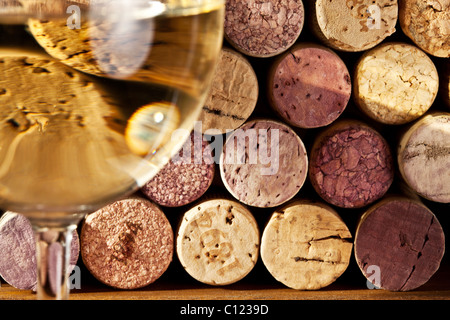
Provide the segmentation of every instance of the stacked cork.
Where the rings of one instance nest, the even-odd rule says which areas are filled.
[[[192,154],[191,161],[180,161],[180,152],[158,174],[131,197],[119,200],[89,215],[79,226],[81,263],[100,282],[115,288],[134,289],[149,286],[166,273],[178,278],[182,272],[193,285],[226,286],[253,276],[261,283],[275,284],[298,290],[316,290],[330,286],[346,272],[364,289],[367,281],[379,288],[394,291],[415,290],[427,283],[438,271],[445,258],[445,234],[449,232],[450,186],[450,61],[450,32],[446,25],[450,19],[449,1],[383,0],[319,0],[259,1],[227,0],[225,5],[224,42],[210,90],[196,128],[185,144]],[[43,30],[40,22],[34,20],[31,30]]]

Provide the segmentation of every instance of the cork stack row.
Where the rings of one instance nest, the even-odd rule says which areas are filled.
[[[414,290],[426,283],[439,269],[445,250],[445,231],[450,227],[441,224],[425,202],[437,203],[448,212],[450,200],[450,34],[445,25],[450,18],[450,4],[441,1],[391,0],[366,1],[362,0],[255,1],[226,0],[225,41],[210,92],[196,128],[182,149],[191,151],[191,161],[173,159],[132,197],[119,200],[87,216],[80,226],[73,242],[72,262],[81,262],[97,280],[113,288],[134,289],[148,286],[161,277],[176,258],[191,278],[209,285],[227,285],[243,280],[260,260],[272,277],[287,287],[300,290],[315,290],[327,287],[345,272],[353,257],[362,274],[377,287],[394,291]],[[13,286],[23,289],[34,289],[33,242],[31,228],[21,216],[8,212],[0,219],[0,246],[19,237],[30,242],[28,250],[3,250],[17,262],[18,270],[11,270],[11,264],[0,266],[0,275]],[[359,216],[354,231],[342,214]]]

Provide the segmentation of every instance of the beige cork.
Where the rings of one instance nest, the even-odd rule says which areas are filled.
[[[421,196],[432,201],[446,203],[450,203],[450,113],[441,113],[434,112],[425,116],[412,125],[403,135],[398,146],[398,162],[399,170],[403,178],[408,185],[412,189]]]
[[[199,281],[211,285],[225,285],[237,282],[246,276],[254,267],[258,258],[259,250],[259,231],[257,223],[252,214],[245,206],[235,201],[222,198],[218,198],[200,202],[185,213],[178,230],[176,248],[177,254],[180,262],[190,276]]]
[[[220,56],[211,85],[211,87],[199,119],[201,121],[203,133],[220,134],[225,133],[229,130],[234,130],[244,123],[252,113],[256,105],[259,93],[257,77],[253,68],[246,57],[234,50],[223,47]]]
[[[450,0],[400,0],[399,21],[403,31],[415,44],[428,53],[434,56],[441,57],[450,57]]]
[[[300,137],[288,126],[281,122],[268,119],[260,119],[247,122],[228,136],[220,157],[220,175],[225,187],[234,198],[248,205],[263,208],[274,207],[282,204],[293,198],[302,187],[306,179],[308,168],[308,159],[305,147]]]
[[[398,7],[397,0],[360,0],[356,1],[352,0],[309,0],[310,18],[311,29],[318,38],[327,45],[335,49],[343,51],[356,52],[367,50],[375,46],[381,42],[396,31],[395,27],[398,19]]]
[[[394,125],[408,123],[423,115],[431,106],[436,98],[439,86],[438,72],[432,60],[421,50],[415,46],[404,43],[386,43],[368,51],[361,57],[356,66],[354,86],[354,93],[355,101],[361,110],[373,119],[382,123]]]
[[[278,281],[291,288],[301,290],[316,290],[327,286],[335,281],[348,267],[352,251],[351,234],[346,225],[336,212],[330,207],[319,202],[313,202],[305,200],[301,200],[289,204],[275,211],[272,215],[263,232],[261,243],[261,259],[268,270]]]

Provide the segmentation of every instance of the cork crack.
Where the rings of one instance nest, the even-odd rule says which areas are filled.
[[[430,230],[434,223],[434,217],[432,217],[429,225],[424,237],[424,240],[420,249],[421,250],[415,250],[408,245],[408,246],[412,251],[417,252],[417,261],[421,258],[423,249],[425,248],[425,246],[429,240],[428,233],[429,235]],[[407,285],[409,281],[412,277],[416,269],[416,264],[414,264],[411,269],[411,271],[404,283],[400,288],[400,291],[404,290],[405,286]]]

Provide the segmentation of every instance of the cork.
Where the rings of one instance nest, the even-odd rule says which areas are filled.
[[[331,48],[343,51],[352,52],[359,52],[367,50],[376,46],[396,31],[395,27],[398,19],[398,5],[397,0],[360,0],[356,1],[350,0],[308,0],[310,15],[310,22],[311,30],[318,39]]]
[[[299,36],[303,28],[305,16],[303,2],[300,0],[281,1],[273,0],[262,2],[255,0],[244,1],[240,0],[227,0],[225,6],[225,20],[224,25],[225,39],[235,48],[242,53],[250,56],[264,58],[274,56],[283,52],[295,43]]]
[[[450,203],[450,113],[440,112],[433,112],[426,115],[408,127],[401,137],[400,141],[397,148],[397,160],[400,173],[404,180],[410,188],[423,197],[432,201],[446,203]]]
[[[437,218],[429,209],[419,202],[405,197],[388,197],[368,209],[361,218],[357,227],[354,244],[355,259],[364,276],[378,288],[393,291],[408,291],[416,289],[426,283],[439,268],[445,249],[445,240],[443,230]]]
[[[276,280],[291,288],[299,290],[316,290],[327,286],[335,281],[348,267],[352,252],[351,234],[346,225],[334,209],[327,205],[320,202],[314,202],[306,200],[297,200],[275,211],[264,229],[261,241],[261,259],[268,270]]]
[[[374,129],[365,123],[355,120],[341,120],[321,132],[316,138],[312,147],[310,156],[309,177],[312,184],[317,193],[328,203],[344,208],[358,208],[363,207],[381,198],[387,191],[393,182],[394,174],[393,160],[389,146],[384,138]]]
[[[229,130],[234,130],[244,123],[250,116],[255,108],[259,93],[258,80],[254,70],[246,57],[235,50],[223,47],[215,71],[211,85],[211,87],[199,118],[202,124],[202,132],[213,132],[221,134],[225,133]]]
[[[288,126],[278,121],[266,119],[259,119],[246,122],[243,126],[236,130],[227,138],[220,156],[220,175],[225,187],[233,197],[247,205],[264,208],[277,206],[289,200],[296,195],[303,185],[307,176],[308,160],[305,147],[300,137]]]
[[[6,211],[0,219],[0,250],[2,253],[0,257],[0,276],[9,284],[18,289],[36,291],[37,281],[36,248],[36,242],[31,223],[25,216],[11,211]],[[70,245],[70,257],[68,271],[70,274],[77,263],[79,257],[80,245],[78,234],[74,229],[72,236],[72,241]],[[57,261],[54,258],[50,257],[50,262],[49,269],[55,271],[48,273],[54,277],[57,277],[56,268]],[[62,247],[57,247],[58,243],[52,244],[55,247],[49,251],[54,252]],[[50,279],[51,283],[56,282],[56,279]]]
[[[106,197],[123,193],[135,182],[130,176],[111,163],[112,159],[131,154],[123,138],[123,131],[126,118],[92,78],[54,60],[46,54],[39,52],[2,49],[0,53],[0,95],[1,113],[0,130],[2,138],[0,142],[0,184],[7,187],[2,190],[1,204],[16,211],[15,206],[23,209],[24,202],[32,211],[35,204],[44,205],[54,208],[74,208],[78,210],[79,206],[89,209],[91,204],[100,202]],[[39,187],[35,184],[24,184],[24,180],[40,182]],[[86,177],[89,177],[90,183],[86,185]]]
[[[217,198],[200,202],[184,213],[177,235],[176,251],[180,262],[188,274],[196,280],[206,284],[218,286],[232,284],[244,278],[254,267],[258,258],[260,239],[258,225],[251,212],[239,202],[222,198]]]
[[[400,0],[399,21],[402,30],[416,45],[429,54],[438,57],[450,57],[450,28],[449,24],[450,18],[450,1],[446,0]]]
[[[343,113],[351,96],[351,81],[349,72],[345,64],[339,56],[331,50],[323,46],[307,43],[295,45],[282,55],[272,64],[268,78],[268,99],[271,106],[285,122],[293,126],[307,129],[321,127],[331,124]]]
[[[356,103],[362,111],[375,120],[386,124],[395,125],[408,123],[422,116],[432,105],[437,95],[439,84],[438,72],[432,60],[421,50],[415,46],[404,43],[386,43],[367,52],[361,57],[356,66],[354,86],[354,95]]]
[[[129,197],[112,203],[88,215],[82,225],[80,237],[81,245],[81,254],[84,264],[93,276],[101,282],[114,288],[125,289],[135,289],[149,285],[157,280],[166,271],[172,260],[174,236],[171,225],[164,214],[158,206],[150,201],[139,197]]]
[[[210,145],[203,137],[201,133],[192,133],[188,138],[184,145],[176,156],[171,159],[152,179],[144,184],[141,188],[142,193],[151,200],[162,206],[175,207],[186,205],[200,198],[209,188],[214,178],[215,169],[215,165]]]

